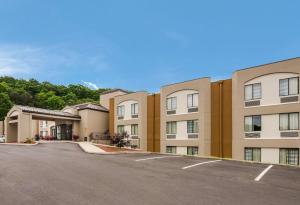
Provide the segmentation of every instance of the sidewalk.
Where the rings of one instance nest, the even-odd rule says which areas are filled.
[[[108,153],[98,147],[96,146],[95,146],[89,142],[78,142],[78,144],[81,148],[81,149],[87,153],[94,154],[103,154]]]

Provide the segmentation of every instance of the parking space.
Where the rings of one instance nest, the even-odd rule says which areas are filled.
[[[295,167],[274,166],[269,169],[259,181],[254,180],[270,165],[203,158],[157,154],[140,153],[109,155],[85,154],[74,144],[46,144],[41,146],[25,147],[15,147],[9,146],[1,147],[0,154],[2,160],[0,164],[0,191],[2,198],[1,204],[43,204],[123,204],[127,205],[144,204],[158,205],[191,204],[220,204],[224,205],[241,204],[299,204],[300,198],[300,169]]]

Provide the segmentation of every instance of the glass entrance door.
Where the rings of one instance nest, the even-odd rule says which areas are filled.
[[[56,134],[55,138],[58,140],[72,140],[72,125],[70,124],[61,124],[56,126]]]

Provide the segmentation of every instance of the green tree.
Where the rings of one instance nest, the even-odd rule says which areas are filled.
[[[3,93],[7,93],[9,89],[9,85],[5,82],[0,82],[0,92]]]
[[[5,93],[0,93],[0,120],[4,120],[5,116],[6,116],[8,111],[10,110],[13,105],[13,104],[10,100],[8,95]]]
[[[53,95],[52,97],[51,95],[51,97],[47,99],[47,108],[49,109],[56,110],[60,110],[65,106],[65,102],[63,101],[61,97]]]
[[[64,101],[66,105],[74,105],[78,103],[78,99],[76,95],[72,92],[69,92],[68,94],[62,97],[62,98]]]

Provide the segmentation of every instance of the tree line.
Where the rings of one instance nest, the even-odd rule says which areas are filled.
[[[100,94],[109,89],[101,89],[93,90],[85,86],[78,84],[71,84],[67,86],[61,85],[56,85],[49,82],[40,82],[34,79],[25,80],[23,79],[18,79],[8,76],[4,76],[0,78],[0,120],[4,120],[7,113],[12,107],[14,105],[23,105],[54,110],[59,110],[68,105],[73,105],[87,102],[91,102],[98,103]]]

